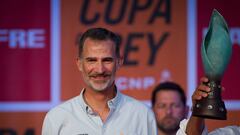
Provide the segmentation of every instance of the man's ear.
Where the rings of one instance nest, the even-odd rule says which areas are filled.
[[[119,57],[121,58],[118,58],[117,63],[117,67],[118,69],[122,66],[124,61],[123,57]]]
[[[123,53],[124,55],[123,51],[124,53],[123,48],[120,48],[119,57],[117,61],[117,69],[118,69],[123,65],[124,61],[124,56]]]
[[[79,71],[82,71],[82,61],[78,56],[76,59],[76,63]]]

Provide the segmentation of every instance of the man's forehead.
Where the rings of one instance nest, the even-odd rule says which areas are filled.
[[[180,94],[178,92],[171,90],[164,90],[157,92],[157,98],[162,99],[168,99],[173,98],[180,99]]]

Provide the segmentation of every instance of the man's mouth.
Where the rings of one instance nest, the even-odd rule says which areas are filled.
[[[91,79],[98,80],[104,80],[108,79],[110,75],[93,75],[89,77],[93,78]]]

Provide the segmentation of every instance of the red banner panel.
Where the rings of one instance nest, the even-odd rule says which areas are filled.
[[[50,101],[50,1],[42,0],[39,1],[35,0],[27,0],[23,1],[15,0],[2,0],[0,6],[0,73],[0,102],[31,101]]]

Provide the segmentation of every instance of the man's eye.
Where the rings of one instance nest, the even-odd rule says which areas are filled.
[[[103,61],[108,63],[113,62],[113,59],[111,58],[106,58],[108,59],[104,59]]]
[[[91,59],[86,61],[91,61],[89,62],[94,61],[96,61]]]
[[[161,108],[165,108],[165,105],[163,104],[158,104],[158,106],[156,107]]]
[[[96,61],[97,60],[91,59],[86,59],[87,62],[91,63]]]
[[[181,104],[176,104],[178,103],[174,104],[171,106],[175,108],[180,108],[181,106]]]

